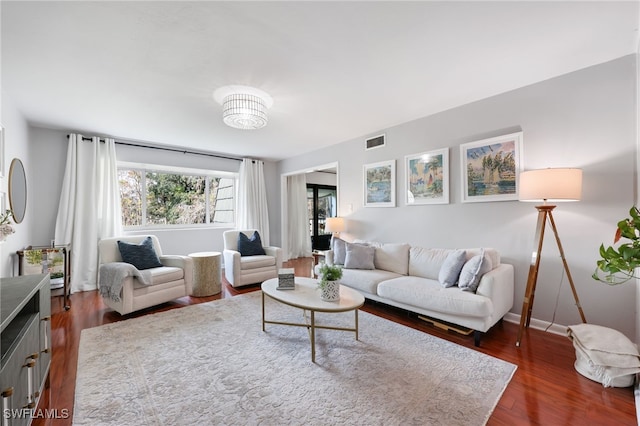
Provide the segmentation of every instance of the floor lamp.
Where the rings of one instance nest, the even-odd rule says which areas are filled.
[[[583,323],[586,321],[564,253],[552,213],[556,206],[546,202],[579,201],[581,197],[582,181],[582,170],[570,168],[551,168],[522,172],[519,177],[519,201],[543,202],[543,204],[536,206],[538,217],[533,250],[517,337],[516,346],[520,346],[522,335],[525,328],[529,327],[534,299],[541,254],[544,238],[545,226],[548,218],[551,225],[567,277],[571,287],[575,301]]]

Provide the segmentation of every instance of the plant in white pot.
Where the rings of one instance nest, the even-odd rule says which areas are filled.
[[[321,298],[326,301],[335,301],[339,300],[339,280],[342,276],[343,272],[341,267],[334,265],[330,265],[323,263],[319,269],[320,282],[317,284],[321,292]]]

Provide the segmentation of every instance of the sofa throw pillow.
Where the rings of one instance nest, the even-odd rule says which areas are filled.
[[[147,237],[139,244],[134,244],[118,240],[117,243],[123,262],[124,262],[134,265],[139,270],[154,268],[163,266],[158,257],[155,251],[151,237]]]
[[[457,284],[461,271],[466,261],[466,250],[455,250],[450,252],[442,266],[439,273],[439,281],[442,286],[446,288],[452,287]]]
[[[374,260],[375,248],[358,244],[346,243],[346,253],[344,266],[348,269],[363,269],[370,270],[374,269]]]
[[[344,265],[346,257],[346,241],[339,238],[332,238],[333,262],[335,264]]]
[[[260,236],[258,232],[255,230],[253,234],[250,239],[247,235],[242,232],[238,233],[238,250],[241,256],[265,255],[266,253],[263,248]]]
[[[481,254],[474,256],[465,263],[460,273],[458,284],[459,288],[465,291],[476,292],[477,289],[482,276],[487,272],[489,272],[492,268],[491,260],[486,256],[484,254],[484,250],[482,250]]]

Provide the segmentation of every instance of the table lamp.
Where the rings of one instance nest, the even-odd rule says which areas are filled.
[[[339,238],[339,233],[345,231],[345,222],[344,218],[340,217],[331,217],[326,219],[325,230],[327,232],[331,232],[333,237]]]
[[[548,218],[553,230],[565,271],[572,290],[575,301],[583,323],[586,321],[563,250],[552,213],[556,206],[546,202],[556,202],[577,201],[581,200],[582,184],[582,170],[574,168],[549,168],[522,172],[519,177],[519,201],[542,202],[542,204],[536,206],[538,217],[533,249],[517,339],[516,346],[520,346],[521,339],[524,328],[529,327],[534,298],[546,222]]]

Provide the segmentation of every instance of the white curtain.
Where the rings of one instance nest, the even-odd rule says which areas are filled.
[[[98,239],[120,235],[122,228],[115,148],[115,140],[107,138],[102,143],[98,137],[93,137],[91,141],[83,140],[82,135],[72,133],[69,137],[66,165],[55,230],[55,243],[60,244],[70,244],[71,256],[71,292],[97,289],[98,251]]]
[[[257,229],[261,237],[261,240],[264,246],[269,246],[269,223],[267,201],[266,186],[264,176],[264,167],[262,161],[244,158],[240,168],[238,203],[237,214],[238,214],[237,229]]]
[[[288,258],[310,257],[312,252],[312,246],[309,226],[308,207],[306,183],[306,177],[304,173],[287,177],[287,218]]]

